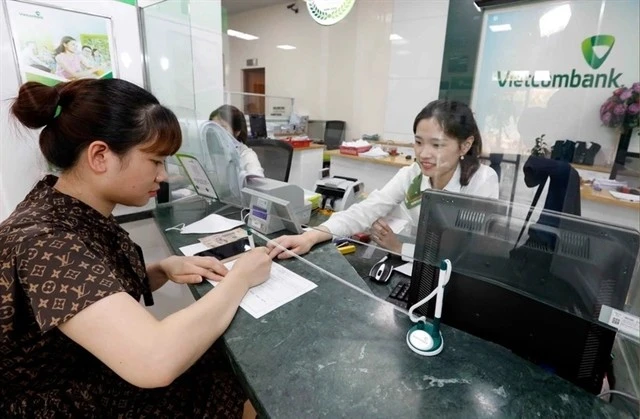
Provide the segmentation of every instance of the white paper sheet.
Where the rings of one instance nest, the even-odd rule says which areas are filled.
[[[367,157],[385,157],[389,156],[389,153],[385,152],[381,147],[377,146],[375,146],[368,151],[361,153],[359,153],[360,156]]]
[[[240,303],[240,307],[257,319],[313,289],[317,287],[316,284],[289,270],[274,262],[271,269],[270,276],[262,285],[251,288]],[[225,264],[228,269],[231,269],[235,261],[232,261]],[[208,281],[215,286],[219,283],[214,281]]]
[[[399,234],[405,227],[408,223],[408,221],[403,219],[388,216],[384,218],[384,219],[391,229],[395,234]]]
[[[192,256],[202,251],[209,249],[209,247],[200,242],[194,244],[181,247],[178,249],[186,256]]]
[[[186,226],[181,231],[182,234],[212,234],[230,230],[245,224],[244,222],[227,218],[217,214],[211,214],[202,219]]]
[[[394,270],[405,275],[410,277],[412,276],[412,272],[413,262],[409,262],[402,265],[400,265],[394,268]]]

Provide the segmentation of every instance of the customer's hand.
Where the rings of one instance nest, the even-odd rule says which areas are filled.
[[[159,263],[160,267],[168,279],[174,282],[181,284],[200,283],[204,278],[216,281],[220,281],[229,271],[220,261],[213,257],[208,257],[192,256],[188,257],[182,256],[170,256]]]
[[[373,224],[371,228],[371,238],[381,247],[391,251],[398,254],[402,253],[402,243],[398,239],[396,235],[389,226],[383,219],[377,219]]]
[[[267,247],[269,250],[269,256],[273,258],[284,259],[292,257],[291,252],[300,255],[308,253],[316,242],[313,237],[305,233],[297,235],[283,235],[267,243]],[[289,252],[285,251],[283,248],[291,250]]]
[[[259,247],[246,252],[239,258],[235,261],[231,271],[239,279],[246,281],[249,288],[256,286],[264,282],[268,279],[270,273],[272,262],[268,249],[264,247]]]

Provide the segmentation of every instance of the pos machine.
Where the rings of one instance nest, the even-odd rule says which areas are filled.
[[[301,187],[272,179],[264,178],[253,178],[248,180],[246,187],[242,189],[244,206],[249,208],[249,212],[247,224],[252,228],[264,234],[270,234],[285,229],[297,234],[302,233],[301,225],[309,222],[311,211],[311,203],[304,200],[304,192]]]

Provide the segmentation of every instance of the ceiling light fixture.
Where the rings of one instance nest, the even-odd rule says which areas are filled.
[[[501,24],[499,25],[490,25],[489,28],[492,32],[496,32],[511,31],[512,29],[511,25],[509,24]]]
[[[404,38],[401,36],[397,34],[393,33],[389,35],[389,40],[394,41],[402,40]]]
[[[296,47],[291,45],[283,44],[285,45],[278,45],[277,48],[285,50],[292,50],[296,49]]]
[[[238,31],[230,29],[227,30],[227,35],[230,36],[239,38],[245,40],[256,40],[260,38],[257,36]]]

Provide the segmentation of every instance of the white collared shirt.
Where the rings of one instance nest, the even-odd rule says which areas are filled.
[[[345,237],[368,230],[375,221],[394,212],[394,216],[400,216],[410,222],[410,228],[414,231],[419,222],[420,204],[408,210],[404,202],[406,193],[411,183],[421,172],[419,164],[415,162],[410,166],[400,169],[392,179],[380,190],[375,190],[363,201],[353,205],[344,211],[334,213],[323,225],[335,236]],[[478,169],[471,178],[467,186],[460,186],[460,168],[459,164],[451,179],[444,188],[445,191],[490,198],[498,199],[499,193],[499,182],[496,172],[488,166],[480,164]],[[423,176],[421,186],[421,191],[433,188],[429,177]]]
[[[264,177],[264,171],[258,158],[256,152],[244,144],[239,142],[237,148],[239,152],[241,169],[248,174],[256,176]]]

